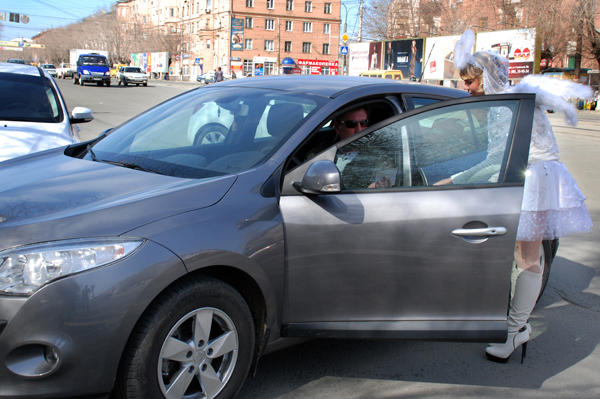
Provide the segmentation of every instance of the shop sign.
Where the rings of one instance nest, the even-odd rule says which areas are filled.
[[[301,66],[312,66],[310,67],[316,66],[321,67],[325,66],[334,67],[338,67],[338,61],[330,60],[316,60],[302,59],[298,59],[298,65]]]
[[[322,68],[319,66],[312,66],[311,65],[310,70],[311,75],[320,75],[321,73]]]

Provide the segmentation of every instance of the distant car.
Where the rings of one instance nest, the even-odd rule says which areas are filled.
[[[134,84],[138,87],[141,83],[143,86],[147,86],[148,76],[138,67],[131,67],[128,66],[119,68],[117,75],[118,85],[122,84],[126,86],[129,84]]]
[[[28,65],[0,63],[0,162],[5,160],[39,151],[80,142],[79,133],[79,128],[73,124],[88,122],[93,119],[92,111],[86,108],[76,107],[69,116],[66,104],[55,82],[50,76],[48,70]]]
[[[293,75],[225,82],[188,91],[89,141],[0,164],[0,330],[0,395],[7,398],[62,398],[113,394],[113,398],[233,399],[263,354],[308,338],[449,340],[454,341],[506,342],[511,271],[535,106],[535,94],[509,94],[469,97],[466,91],[366,77]],[[491,107],[504,107],[510,115],[502,156],[461,185],[437,186],[433,183],[485,161],[488,147],[487,120]],[[337,122],[349,128],[366,125],[363,131],[341,140],[333,128]],[[356,108],[369,109],[368,120],[339,119]],[[554,255],[544,247],[544,277]],[[369,188],[383,177],[390,183],[386,188]]]
[[[41,64],[41,68],[45,69],[48,73],[49,74],[54,77],[57,77],[57,71],[56,67],[52,64]]]
[[[14,59],[8,58],[6,62],[8,63],[21,64],[26,64],[24,60],[22,59]]]
[[[211,71],[204,74],[197,76],[196,81],[202,84],[210,84],[215,83],[215,75],[214,71]],[[225,82],[226,80],[230,80],[230,75],[225,75],[224,73],[223,78]]]

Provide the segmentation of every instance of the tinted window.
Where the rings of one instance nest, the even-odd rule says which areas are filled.
[[[45,78],[35,76],[12,74],[0,74],[0,120],[53,123],[62,122],[63,116],[57,93],[51,85],[47,82]]]
[[[197,90],[178,97],[153,109],[116,130],[94,146],[93,150],[98,158],[110,161],[129,162],[160,173],[179,177],[204,178],[242,172],[267,160],[308,117],[315,110],[328,100],[322,97],[258,89],[218,88]]]
[[[143,73],[139,67],[128,67],[124,69],[124,72],[135,73]]]
[[[427,105],[439,102],[440,100],[441,99],[426,98],[412,97],[412,100],[415,108],[418,108]]]

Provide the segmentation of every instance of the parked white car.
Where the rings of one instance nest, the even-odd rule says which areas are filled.
[[[0,161],[48,149],[80,142],[79,133],[79,128],[73,124],[88,122],[93,119],[93,113],[89,108],[77,107],[69,114],[66,104],[48,70],[29,65],[0,63]]]

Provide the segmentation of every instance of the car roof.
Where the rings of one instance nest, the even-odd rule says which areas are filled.
[[[434,85],[424,83],[381,79],[355,76],[319,75],[279,75],[277,76],[264,76],[254,77],[250,79],[237,79],[219,83],[219,86],[233,86],[253,88],[273,89],[325,96],[333,98],[339,93],[358,89],[363,87],[378,86],[401,85],[400,90],[395,89],[394,91],[412,93],[432,94],[450,97],[462,97],[468,95],[465,91]]]
[[[34,76],[38,76],[38,77],[42,76],[39,68],[31,65],[23,64],[8,63],[0,62],[0,73],[7,73],[27,75]]]

